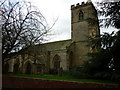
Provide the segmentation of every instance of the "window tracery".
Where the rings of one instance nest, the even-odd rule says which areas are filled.
[[[84,19],[84,15],[83,10],[82,12],[80,9],[78,17],[79,16],[78,18],[79,20],[80,21]]]

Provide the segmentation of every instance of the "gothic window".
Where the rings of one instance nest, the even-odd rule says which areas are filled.
[[[84,19],[84,15],[82,11],[79,11],[79,13],[78,17],[79,21],[83,20]]]
[[[60,63],[61,59],[59,55],[55,55],[53,59],[54,63],[54,69],[56,70],[56,74],[57,74],[59,69],[60,69]]]
[[[28,63],[26,63],[26,72],[24,73],[28,74],[31,74],[31,65],[28,61]]]

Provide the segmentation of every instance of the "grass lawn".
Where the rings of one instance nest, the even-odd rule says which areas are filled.
[[[34,78],[47,79],[58,80],[71,81],[85,82],[91,82],[100,83],[113,84],[120,84],[120,82],[115,82],[108,80],[103,80],[89,79],[80,79],[69,76],[64,76],[50,75],[31,75],[19,74],[13,75],[15,74],[9,74],[5,75],[2,76],[11,76],[24,77],[30,77]]]

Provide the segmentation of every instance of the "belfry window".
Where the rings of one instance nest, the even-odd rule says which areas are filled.
[[[82,11],[79,11],[79,13],[78,17],[79,21],[83,20],[84,19],[84,15]]]

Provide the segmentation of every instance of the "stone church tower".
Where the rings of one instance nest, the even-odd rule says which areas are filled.
[[[75,5],[77,6],[73,5],[71,7],[71,27],[72,31],[71,29],[72,40],[74,43],[74,50],[73,52],[74,60],[72,64],[72,66],[78,66],[82,65],[85,60],[89,60],[88,59],[87,53],[91,52],[93,48],[91,47],[93,46],[87,46],[89,41],[89,38],[90,36],[93,37],[100,34],[99,28],[97,14],[97,12],[95,8],[92,3],[93,2],[88,2],[86,3],[82,2],[80,6],[78,2],[78,4]]]

